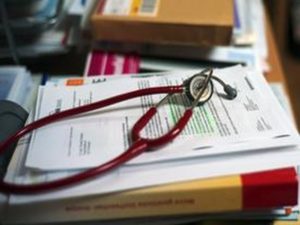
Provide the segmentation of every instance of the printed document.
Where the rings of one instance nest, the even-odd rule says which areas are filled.
[[[148,163],[228,153],[255,150],[277,149],[281,147],[296,145],[298,141],[296,131],[291,127],[279,105],[274,98],[265,82],[260,80],[250,72],[239,66],[229,69],[215,70],[214,74],[237,89],[238,95],[235,100],[224,99],[222,87],[218,83],[214,84],[215,92],[211,100],[195,109],[191,120],[180,136],[171,143],[155,151],[148,152],[129,162],[131,164]],[[143,115],[149,107],[158,102],[166,95],[151,95],[123,102],[89,113],[55,123],[40,129],[33,133],[32,139],[26,161],[27,167],[45,170],[81,169],[97,166],[114,158],[126,150],[132,144],[130,133],[132,127],[139,117]],[[36,119],[64,110],[93,102],[130,91],[149,87],[181,84],[187,78],[200,71],[192,71],[184,72],[171,72],[163,76],[137,77],[117,79],[100,83],[75,87],[54,86],[47,86],[40,89],[37,106]],[[164,134],[172,127],[191,103],[185,95],[175,95],[168,103],[159,108],[159,113],[142,132],[143,137],[155,138]]]
[[[149,163],[128,163],[106,174],[84,182],[54,191],[32,195],[11,195],[9,198],[9,204],[19,204],[46,201],[50,201],[81,196],[88,196],[122,191],[132,189],[183,181],[252,172],[282,168],[299,165],[300,159],[299,145],[290,147],[288,141],[286,146],[265,149],[263,144],[257,151],[238,151],[221,154],[200,155],[199,157],[189,157],[178,160],[153,161]],[[83,170],[43,171],[37,171],[25,166],[25,160],[31,140],[30,136],[26,136],[20,140],[15,151],[6,174],[5,180],[12,183],[27,184],[51,181],[77,173]],[[289,119],[279,106],[279,104],[261,74],[245,68],[237,67],[216,70],[216,74],[238,74],[243,75],[248,74],[255,85],[268,105],[274,107],[274,113],[278,113],[279,123],[286,121],[285,124],[293,137],[294,130]],[[238,146],[243,143],[251,146],[257,142],[256,140],[250,142],[241,142],[233,144],[233,146]],[[156,154],[163,151],[150,152]],[[285,138],[279,138],[278,140],[285,140]],[[150,154],[146,154],[148,158]]]

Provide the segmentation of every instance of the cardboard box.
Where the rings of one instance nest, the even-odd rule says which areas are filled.
[[[195,45],[195,46],[204,45],[227,45],[230,43],[233,25],[233,1],[231,0],[133,0],[100,0],[98,5],[91,17],[91,23],[93,36],[95,40],[147,43],[172,44]]]

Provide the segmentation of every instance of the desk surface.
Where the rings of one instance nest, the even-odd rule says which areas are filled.
[[[268,47],[269,52],[268,55],[268,62],[270,66],[270,71],[265,74],[268,81],[271,82],[280,82],[286,85],[285,75],[284,74],[281,61],[280,60],[279,54],[275,41],[272,29],[270,23],[269,18],[266,18],[266,32]]]
[[[266,32],[268,48],[269,54],[268,52],[268,57],[267,61],[268,61],[270,67],[270,71],[266,72],[265,75],[266,79],[270,82],[279,82],[283,84],[288,95],[291,105],[294,117],[295,120],[298,127],[299,129],[300,127],[300,122],[298,118],[297,120],[295,108],[296,104],[293,102],[296,101],[292,98],[292,94],[291,92],[288,88],[286,77],[284,73],[282,64],[277,46],[275,42],[275,41],[272,28],[270,22],[269,18],[266,16]]]

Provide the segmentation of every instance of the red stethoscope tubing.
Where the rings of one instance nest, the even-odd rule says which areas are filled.
[[[151,107],[136,123],[133,127],[132,134],[133,144],[125,152],[113,159],[103,164],[96,167],[68,177],[42,183],[32,184],[18,184],[8,183],[3,180],[0,183],[0,192],[11,194],[31,194],[39,192],[43,192],[61,188],[63,187],[81,182],[103,174],[121,165],[144,152],[151,147],[156,147],[171,141],[182,131],[192,115],[192,109],[187,109],[182,117],[178,121],[176,125],[168,132],[164,135],[155,139],[149,139],[140,137],[140,132],[147,124],[152,117],[156,114],[157,110],[155,107]],[[26,134],[34,130],[46,125],[65,118],[97,109],[124,101],[129,99],[146,95],[159,94],[167,93],[168,94],[183,93],[184,87],[180,85],[178,86],[154,87],[134,91],[122,94],[106,99],[86,105],[71,109],[66,110],[40,119],[27,125],[6,140],[0,144],[0,154],[2,154],[7,148],[9,146],[17,141]]]

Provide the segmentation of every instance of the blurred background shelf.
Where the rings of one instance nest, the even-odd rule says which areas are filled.
[[[300,39],[298,39],[296,33],[300,31],[300,0],[267,0],[266,3],[268,11],[270,16],[270,20],[274,33],[274,37],[280,54],[280,58],[286,81],[289,94],[295,115],[295,117],[300,118],[300,51]],[[299,129],[300,123],[299,118],[296,123]]]

